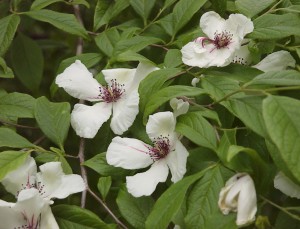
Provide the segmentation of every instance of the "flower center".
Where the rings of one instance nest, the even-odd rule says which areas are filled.
[[[230,44],[232,40],[233,34],[232,34],[229,32],[225,30],[226,31],[224,31],[220,33],[215,32],[214,40],[212,42],[217,49],[220,49],[226,47]]]
[[[18,197],[19,193],[23,190],[33,188],[37,189],[40,195],[42,196],[45,194],[44,187],[46,186],[41,183],[43,182],[38,182],[34,183],[30,182],[30,178],[28,175],[27,182],[25,184],[21,184],[21,189],[18,191],[17,192],[16,197]]]
[[[99,87],[100,92],[99,97],[104,101],[107,103],[115,102],[119,99],[120,99],[124,92],[125,92],[124,85],[125,84],[121,84],[117,83],[116,79],[112,79],[110,85],[104,86]]]
[[[243,65],[247,65],[247,60],[245,60],[245,59],[241,57],[235,56],[232,62],[235,63],[237,63]]]
[[[151,148],[149,148],[149,153],[151,157],[154,161],[156,161],[160,159],[164,158],[168,155],[171,150],[170,141],[168,137],[159,136],[161,137],[157,137],[153,142],[154,146]]]

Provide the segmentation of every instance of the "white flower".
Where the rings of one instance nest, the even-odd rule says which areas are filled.
[[[28,157],[25,163],[17,169],[7,174],[3,180],[1,181],[7,191],[13,194],[17,197],[22,190],[33,188],[37,189],[40,194],[44,199],[49,199],[56,198],[61,199],[65,198],[71,194],[79,192],[85,190],[85,184],[81,176],[76,174],[65,175],[62,170],[61,163],[59,162],[52,162],[46,163],[40,166],[40,172],[37,173],[37,170],[35,161],[32,157]]]
[[[189,108],[189,103],[186,101],[184,101],[181,99],[174,98],[170,100],[170,106],[172,107],[174,116],[175,118],[183,114],[187,113],[187,112]]]
[[[244,173],[238,173],[229,179],[221,190],[218,203],[219,207],[223,214],[227,215],[230,211],[237,212],[237,218],[236,222],[237,226],[241,226],[249,224],[255,220],[255,216],[257,209],[257,203],[256,192],[253,180],[248,174]]]
[[[59,228],[50,208],[50,201],[42,198],[37,189],[33,188],[23,190],[19,193],[17,203],[10,203],[0,200],[0,229],[21,229],[25,228],[36,229],[59,229]]]
[[[153,146],[147,144],[141,141],[136,139],[116,137],[114,138],[108,148],[106,156],[108,164],[127,169],[138,169],[147,167],[151,165],[150,169],[145,172],[139,173],[133,176],[126,177],[127,188],[129,193],[136,197],[151,195],[159,182],[165,182],[168,176],[169,170],[170,169],[172,175],[171,182],[177,182],[182,178],[186,171],[186,164],[188,153],[186,149],[179,140],[175,131],[176,120],[172,112],[160,112],[149,116],[149,120],[146,126],[146,131],[153,144]]]
[[[280,172],[275,176],[274,181],[274,187],[279,190],[286,195],[291,197],[294,198],[300,199],[300,186],[296,184],[281,172]]]
[[[231,63],[233,59],[234,52],[239,49],[242,41],[245,35],[252,32],[254,28],[252,21],[243,15],[241,14],[231,14],[227,20],[220,17],[216,12],[211,11],[202,15],[200,22],[200,26],[202,30],[208,37],[200,37],[191,42],[187,44],[181,49],[182,55],[182,61],[187,65],[192,66],[196,66],[203,68],[213,66],[222,67],[220,66],[225,66]]]
[[[132,124],[138,112],[139,99],[138,88],[140,81],[153,71],[158,69],[153,66],[145,63],[140,63],[136,69],[127,69],[123,68],[104,70],[102,72],[107,83],[107,86],[100,85],[97,80],[93,78],[92,74],[88,70],[78,59],[73,64],[66,68],[64,72],[58,75],[56,79],[56,83],[59,87],[63,87],[65,91],[76,98],[94,102],[94,100],[99,102],[91,106],[80,104],[76,104],[71,115],[71,124],[79,137],[89,138],[93,138],[96,134],[104,122],[106,122],[112,114],[112,117],[110,126],[115,134],[123,134]]]

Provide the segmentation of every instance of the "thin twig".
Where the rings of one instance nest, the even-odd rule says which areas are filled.
[[[42,136],[32,143],[35,145],[37,145],[43,141],[46,137],[44,134],[43,136]]]
[[[0,122],[7,125],[14,126],[19,128],[32,129],[40,129],[37,127],[33,127],[29,126],[21,125],[6,121],[2,120],[0,120]]]
[[[120,226],[124,229],[129,229],[126,227],[127,226],[123,224],[114,214],[104,202],[101,198],[100,198],[88,187],[87,191],[99,202],[112,217],[118,224]]]
[[[169,80],[171,80],[181,75],[189,72],[193,67],[189,67],[188,69],[183,71],[168,79]]]
[[[163,50],[167,51],[170,50],[162,45],[154,44],[150,44],[150,46],[162,48]]]
[[[75,16],[79,23],[83,26],[83,21],[82,19],[79,5],[74,5],[73,7]],[[83,40],[80,36],[77,41],[76,54],[76,55],[80,55],[82,53],[83,49]]]
[[[85,140],[84,138],[80,138],[80,142],[79,149],[78,157],[80,162],[81,175],[85,183],[86,187],[87,188],[88,188],[88,184],[87,173],[85,168],[83,164],[85,161],[85,157],[84,153],[85,149]],[[81,207],[84,208],[85,208],[86,202],[87,189],[82,192],[81,201]]]

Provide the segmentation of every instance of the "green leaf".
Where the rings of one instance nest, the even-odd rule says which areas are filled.
[[[84,162],[83,165],[88,167],[92,169],[101,175],[106,176],[121,176],[127,173],[128,172],[124,169],[117,167],[112,166],[108,164],[107,163],[106,158],[106,154],[105,153],[102,153],[98,154],[92,158]]]
[[[254,20],[254,30],[249,36],[250,38],[257,39],[269,40],[274,39],[278,39],[293,35],[298,36],[300,36],[300,20],[298,16],[299,15],[287,13],[289,14],[278,15],[272,14],[267,14],[260,17]]]
[[[117,55],[118,56],[114,59],[117,61],[122,62],[135,61],[144,62],[154,65],[156,64],[154,63],[150,60],[143,56],[137,53],[130,50]]]
[[[182,55],[180,50],[176,49],[169,49],[167,52],[167,53],[164,60],[164,64],[166,68],[169,68],[176,67],[182,64]]]
[[[94,31],[98,30],[102,25],[105,25],[109,23],[112,19],[118,15],[125,9],[130,5],[129,0],[117,0],[113,2],[110,0],[98,0],[95,11],[94,18],[94,28],[93,26]]]
[[[263,116],[267,131],[273,143],[275,144],[279,151],[278,152],[282,160],[282,161],[278,163],[283,163],[293,176],[299,183],[300,180],[300,168],[298,164],[299,159],[300,155],[300,141],[299,143],[300,135],[300,101],[295,99],[282,96],[273,96],[269,95],[263,102]],[[274,161],[278,158],[273,157]]]
[[[149,216],[146,221],[146,229],[158,229],[167,228],[169,223],[176,214],[180,208],[183,202],[186,195],[188,189],[193,183],[202,178],[204,174],[215,166],[215,165],[207,168],[193,175],[186,177],[174,184],[163,193],[156,202]]]
[[[22,165],[28,157],[29,153],[20,151],[5,151],[0,153],[0,181],[10,172],[16,169]]]
[[[160,69],[156,71],[152,72],[144,79],[141,82],[138,89],[139,90],[140,100],[139,104],[141,112],[142,111],[144,111],[146,104],[148,101],[149,97],[162,88],[167,80],[174,76],[180,72],[180,69],[168,68],[166,69]]]
[[[189,139],[199,146],[203,146],[213,150],[216,151],[217,144],[216,133],[214,129],[210,123],[204,118],[202,117],[202,113],[200,112],[189,112],[189,113],[179,116],[177,122],[176,127],[176,131]]]
[[[12,70],[7,66],[4,59],[0,57],[0,78],[14,78],[14,74]]]
[[[31,6],[31,8],[29,9],[34,10],[39,10],[43,8],[47,7],[47,6],[57,2],[64,2],[64,0],[35,0]]]
[[[130,0],[130,3],[133,8],[137,14],[139,14],[143,19],[145,23],[147,19],[156,1],[157,0]]]
[[[67,136],[70,124],[70,104],[65,102],[61,103],[55,103],[49,102],[46,97],[41,97],[36,100],[35,113],[35,117],[39,126],[43,132],[48,138],[59,146],[63,151],[63,144]]]
[[[16,75],[23,85],[32,91],[37,91],[41,82],[43,73],[44,61],[43,55],[41,49],[34,40],[26,36],[19,33],[17,37],[14,41],[12,47],[12,52],[11,54],[13,59],[12,64],[14,71]]]
[[[149,99],[148,104],[147,102],[144,114],[143,119],[144,124],[146,123],[147,119],[147,117],[151,114],[164,103],[173,98],[181,96],[196,96],[202,94],[204,94],[204,90],[203,90],[199,88],[192,87],[179,85],[174,85],[176,86],[170,86],[162,89],[153,94]]]
[[[238,0],[234,2],[239,12],[250,18],[258,14],[270,6],[276,1],[274,0],[266,0],[262,1],[252,0]]]
[[[85,0],[73,0],[65,3],[68,3],[66,4],[73,5],[83,5],[88,8],[90,8],[90,4]]]
[[[28,140],[21,136],[11,129],[4,127],[0,127],[0,147],[20,148],[25,148],[29,147],[32,148],[36,146],[34,145],[28,141]]]
[[[34,112],[35,100],[32,96],[25,94],[14,92],[15,93],[10,93],[3,96],[0,101],[0,115],[3,116],[10,118],[14,117],[21,118],[34,118]]]
[[[112,183],[112,180],[110,176],[106,177],[100,177],[98,181],[97,187],[103,198],[105,200],[106,197],[108,193]]]
[[[56,27],[57,28],[68,33],[82,37],[88,40],[88,36],[87,32],[82,25],[79,24],[76,19],[74,15],[72,14],[61,13],[49,10],[43,9],[40,10],[30,11],[23,13],[36,20],[49,23]]]
[[[106,30],[95,37],[95,40],[96,44],[101,51],[106,55],[110,57],[113,55],[115,45],[120,39],[120,35],[117,29],[115,28],[110,29]]]
[[[175,6],[173,12],[173,23],[174,31],[173,36],[186,24],[187,24],[196,12],[198,12],[201,7],[205,4],[207,0],[180,0]]]
[[[300,74],[298,71],[292,70],[283,70],[281,71],[277,71],[267,72],[259,75],[249,82],[244,85],[244,87],[251,85],[270,85],[287,86],[291,86],[300,85]]]
[[[227,0],[211,0],[212,6],[213,11],[217,12],[219,15],[223,17],[225,12],[226,12],[227,6]]]
[[[154,204],[154,200],[150,197],[146,196],[137,198],[134,197],[125,190],[124,189],[120,189],[118,196],[116,200],[117,204],[122,215],[134,228],[145,228],[145,222]]]
[[[0,20],[0,56],[3,56],[9,47],[13,39],[18,26],[20,22],[20,18],[18,15],[14,14],[13,14],[11,15],[10,15],[1,19]]]
[[[86,209],[73,205],[58,205],[54,207],[53,206],[52,210],[60,229],[71,229],[69,228],[76,229],[103,229],[110,228],[109,225],[105,224],[97,215],[90,211]]]
[[[219,193],[225,182],[224,181],[222,175],[225,171],[222,171],[220,166],[216,166],[205,173],[201,180],[198,181],[193,187],[187,199],[187,208],[188,210],[185,219],[186,224],[186,228],[200,228],[229,229],[233,229],[237,228],[235,221],[236,215],[232,214],[224,216],[219,209],[218,205]]]

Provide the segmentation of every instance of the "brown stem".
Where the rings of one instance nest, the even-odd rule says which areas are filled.
[[[7,125],[14,126],[19,128],[32,129],[40,129],[37,127],[33,127],[29,126],[21,125],[6,121],[0,119],[0,122]]]
[[[85,140],[84,138],[80,138],[80,140],[79,151],[78,156],[80,163],[81,174],[86,186],[86,188],[88,188],[88,184],[87,173],[85,168],[83,164],[85,160],[85,154],[84,156],[85,146]],[[81,201],[81,207],[84,208],[85,208],[86,202],[87,189],[82,192]]]
[[[127,226],[123,224],[114,214],[104,202],[101,198],[100,198],[88,187],[87,191],[99,202],[112,217],[118,224],[118,225],[124,229],[129,229],[126,227]]]

